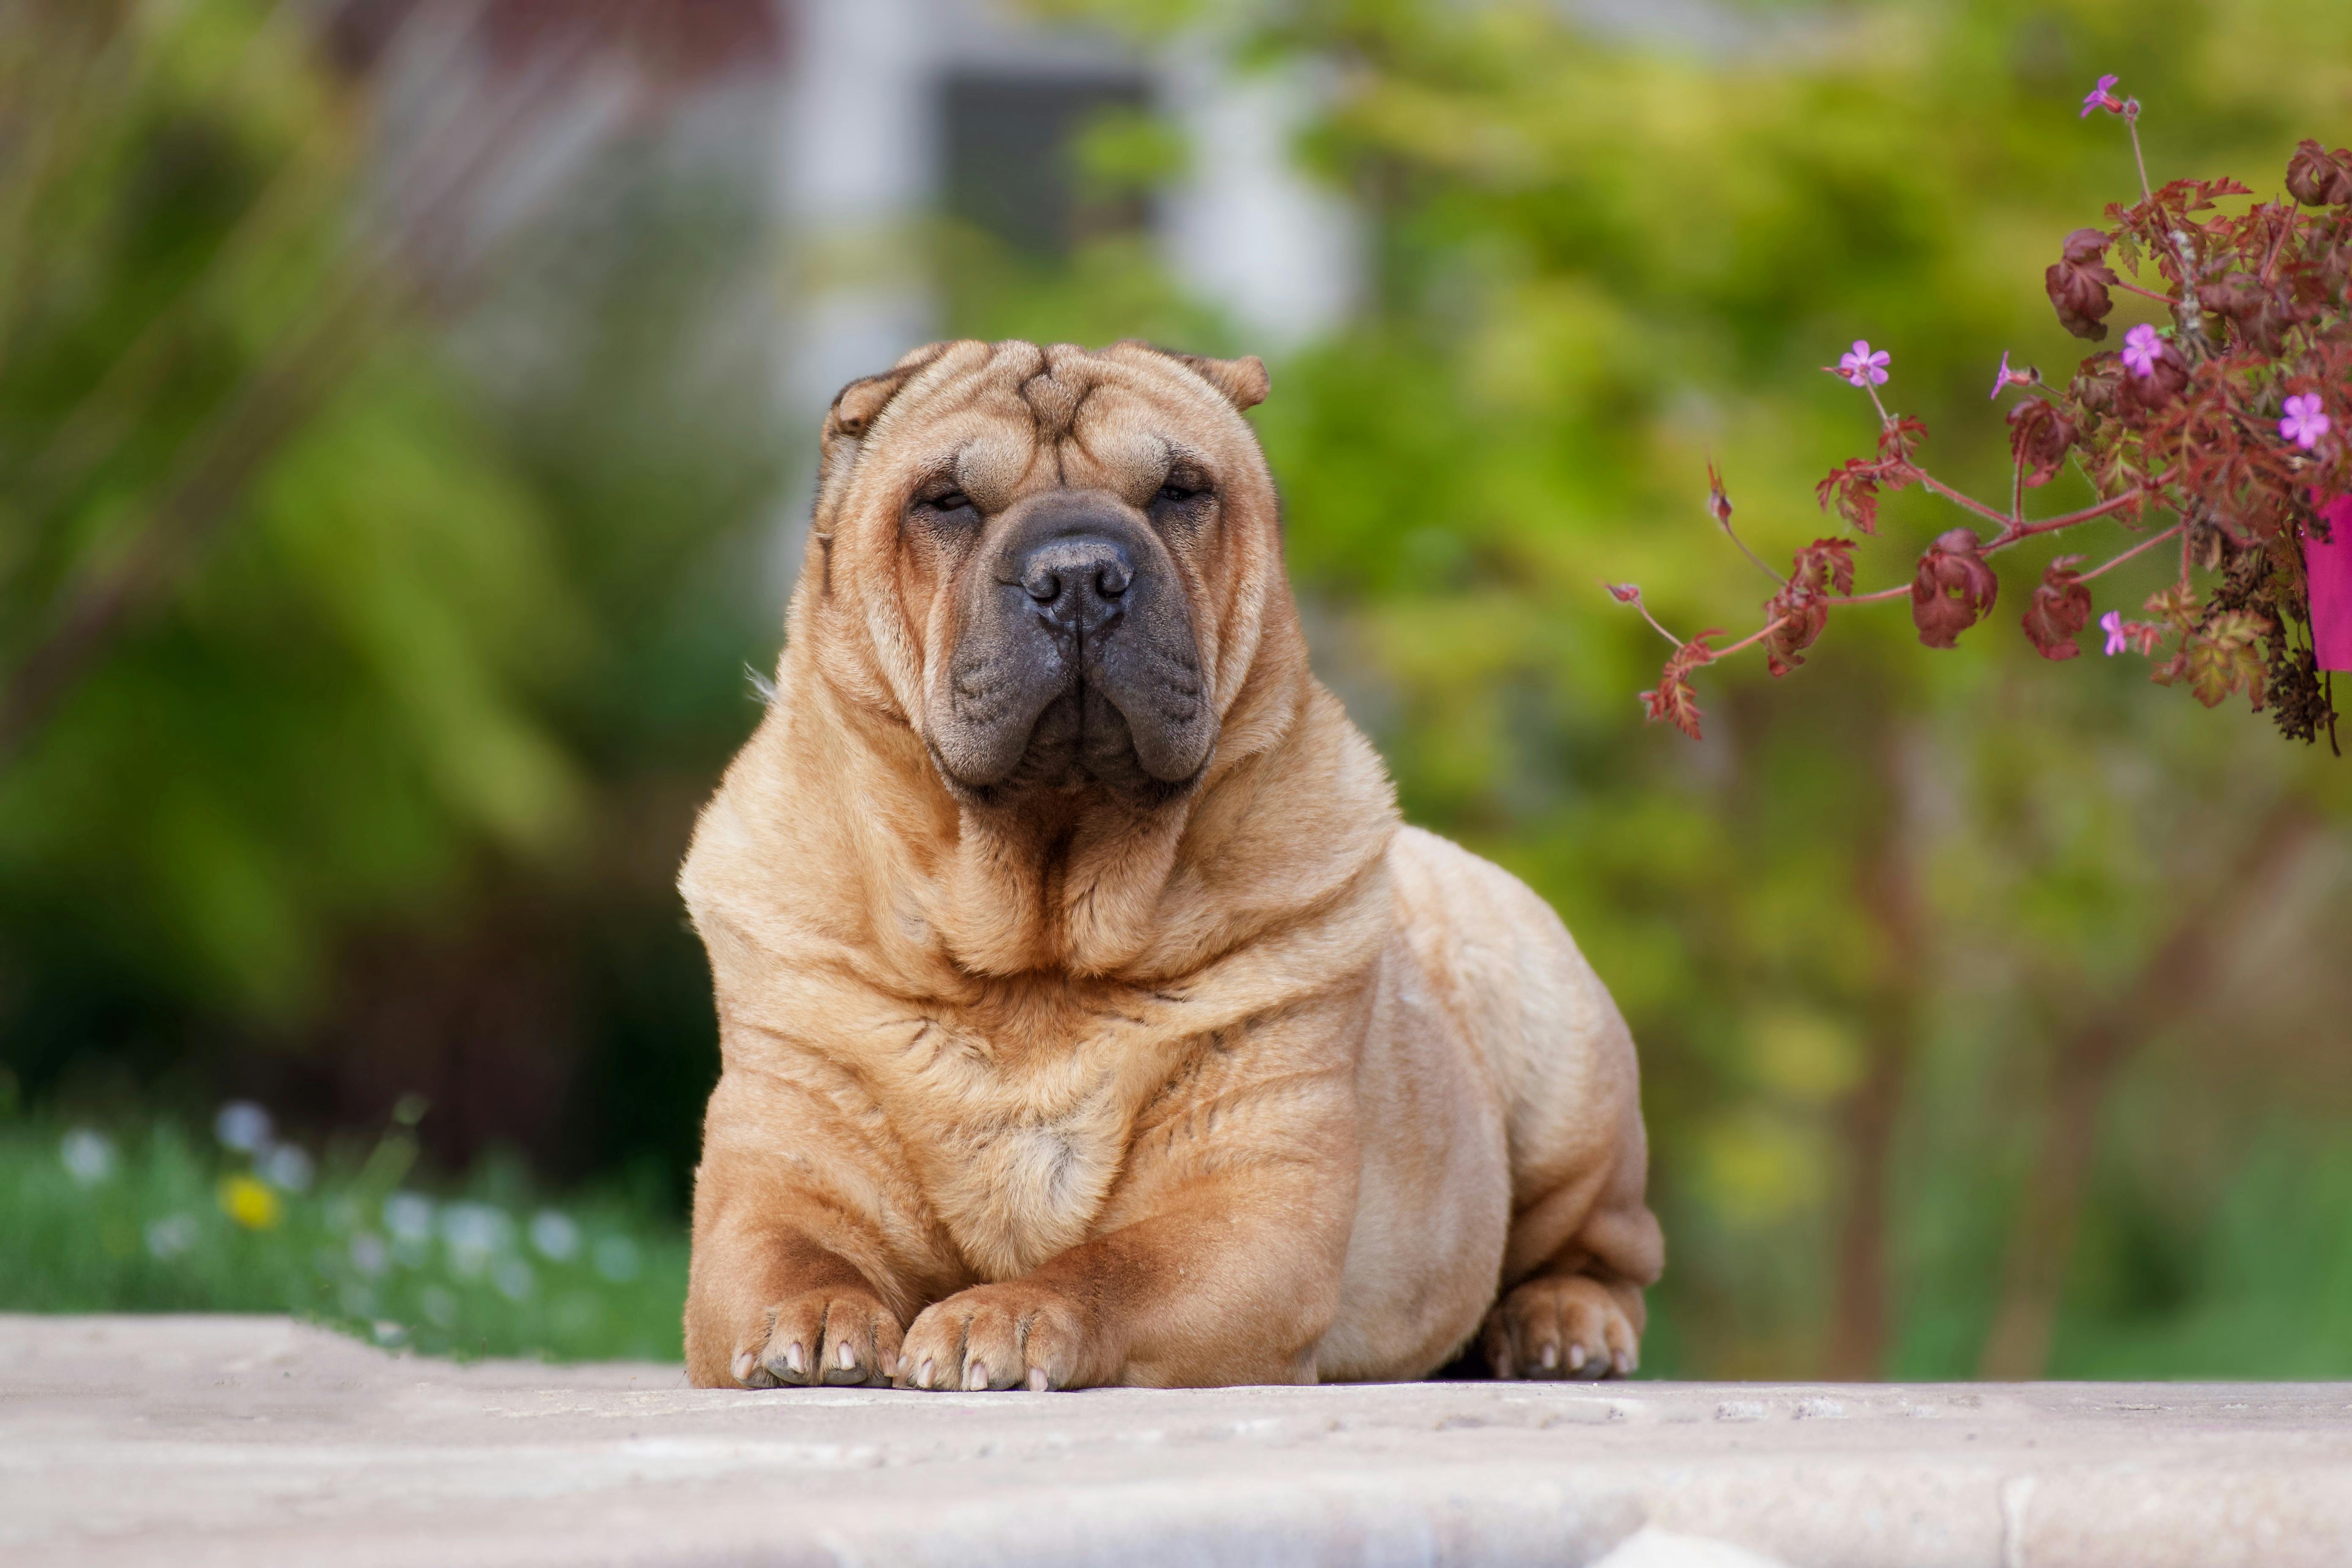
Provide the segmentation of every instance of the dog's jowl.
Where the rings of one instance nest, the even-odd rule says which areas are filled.
[[[1120,343],[1104,351],[968,342],[930,346],[840,394],[824,425],[820,491],[772,705],[700,820],[681,884],[714,969],[723,1057],[698,1175],[686,1342],[690,1375],[706,1386],[883,1383],[930,1390],[1417,1378],[1474,1342],[1501,1376],[1593,1376],[1632,1370],[1663,1242],[1644,1200],[1646,1153],[1633,1043],[1613,1004],[1549,908],[1507,873],[1398,819],[1380,760],[1310,670],[1283,563],[1275,486],[1244,412],[1267,395],[1264,367]]]

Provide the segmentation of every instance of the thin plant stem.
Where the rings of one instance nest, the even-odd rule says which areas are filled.
[[[2035,523],[2020,523],[1988,504],[1942,483],[1921,470],[1917,470],[1922,487],[2002,527],[2004,531],[1979,552],[1988,552],[2030,537],[2067,528],[2142,504],[2146,497],[2136,490],[2088,508]]]
[[[1838,605],[1850,605],[1882,602],[1912,593],[1912,585],[1907,584],[1864,595],[1842,596],[1825,596],[1819,602]]]
[[[2007,530],[2012,521],[1994,508],[1962,492],[1956,490],[1921,471],[1918,478],[1923,488],[1953,502]]]
[[[1631,604],[1649,625],[1678,650],[1684,646],[1683,640],[1677,637],[1661,624],[1648,609],[1636,589],[1634,597],[1629,600],[1621,598],[1619,602]],[[1611,588],[1612,597],[1617,597],[1615,590]],[[1604,587],[1610,586],[1604,582]]]
[[[2147,175],[2143,151],[2137,128],[2137,114],[2126,114],[2125,117],[2133,149],[2144,201],[2152,203],[2152,193]]]
[[[1865,379],[1862,384],[1872,401],[1880,417],[1883,428],[1891,428],[1895,423],[1894,417],[1890,415],[1881,399],[1874,384]]]
[[[1736,643],[1718,650],[1709,650],[1713,659],[1719,659],[1742,650],[1767,638],[1785,625],[1789,617],[1784,616],[1777,618],[1758,631]]]
[[[1979,550],[1979,556],[2007,547],[2032,537],[2075,526],[2120,510],[2146,499],[2137,490],[2087,509],[2041,522],[2014,527]],[[1823,597],[1821,602],[1839,606],[1886,601],[1911,593],[1909,584],[1862,595]],[[1990,508],[1958,492],[1950,492],[1923,477],[1923,482],[1997,521],[2003,521]],[[2177,524],[2116,559],[2122,561],[2179,531],[2185,524]],[[2111,562],[2088,575],[2105,571],[2117,562]]]
[[[1738,535],[1727,519],[1719,522],[1720,529],[1758,568],[1777,584],[1786,587],[1788,580],[1767,563]]]
[[[2086,582],[2097,577],[2159,544],[2185,529],[2185,523],[2176,523],[2172,527],[2152,536],[2095,568],[2077,574],[2076,581]]]
[[[2261,274],[2262,282],[2267,287],[2272,281],[2276,262],[2285,243],[2294,235],[2298,213],[2294,206],[2286,206],[2284,213],[2284,220],[2273,242]]]
[[[2147,499],[2141,492],[2134,491],[2093,507],[2039,522],[2024,524],[1985,547],[1985,552],[2018,542],[2025,539],[2059,531],[2143,505]]]

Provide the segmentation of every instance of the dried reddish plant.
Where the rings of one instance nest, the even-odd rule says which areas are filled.
[[[2081,553],[2053,560],[2022,615],[2024,633],[2046,658],[2072,659],[2095,609],[2090,584],[2127,559],[2175,541],[2179,574],[2133,621],[2113,609],[2098,618],[2105,654],[2148,657],[2156,682],[2184,687],[2209,707],[2242,692],[2292,740],[2335,734],[2332,693],[2315,659],[2305,541],[2329,539],[2320,505],[2352,489],[2352,151],[2305,141],[2287,166],[2284,198],[2233,209],[2252,192],[2231,180],[2179,180],[2150,189],[2137,131],[2139,107],[2105,76],[2084,101],[2084,116],[2105,111],[2125,121],[2140,172],[2140,200],[2106,208],[2108,226],[2071,233],[2043,282],[2061,323],[2079,338],[2104,342],[2117,290],[2162,302],[2171,326],[2135,325],[2116,348],[2090,355],[2063,388],[2002,357],[1991,396],[2021,392],[2007,416],[2015,477],[2006,509],[1938,481],[1919,460],[1925,425],[1888,410],[1877,390],[1890,380],[1891,355],[1860,341],[1830,371],[1869,395],[1880,425],[1875,457],[1851,458],[1820,482],[1818,499],[1857,534],[1874,534],[1880,496],[1916,485],[1972,513],[1982,526],[1947,531],[1920,557],[1911,584],[1855,595],[1853,539],[1817,539],[1781,574],[1738,539],[1722,479],[1710,466],[1709,513],[1726,534],[1782,585],[1765,604],[1764,628],[1726,647],[1711,646],[1719,631],[1680,639],[1652,617],[1636,587],[1612,585],[1675,646],[1657,687],[1642,696],[1647,713],[1698,738],[1700,715],[1690,679],[1698,668],[1759,643],[1774,678],[1801,665],[1836,607],[1909,596],[1922,643],[1944,648],[1996,609],[2000,583],[1985,557],[2036,537],[2108,521],[2135,539],[2095,567]],[[2028,519],[2024,500],[2072,462],[2099,496],[2095,504],[2049,519]]]

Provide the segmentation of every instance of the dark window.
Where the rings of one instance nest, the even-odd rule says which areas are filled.
[[[948,79],[945,94],[947,203],[949,213],[1033,254],[1059,255],[1087,237],[1139,226],[1145,216],[1141,201],[1134,195],[1106,197],[1085,190],[1076,158],[1076,140],[1093,120],[1108,111],[1142,110],[1147,101],[1146,85],[1139,76],[1067,76],[1025,77],[963,75]]]

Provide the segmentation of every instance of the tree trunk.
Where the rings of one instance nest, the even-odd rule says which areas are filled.
[[[1923,963],[1924,920],[1908,841],[1912,793],[1905,763],[1905,737],[1898,730],[1886,735],[1880,748],[1881,810],[1859,873],[1861,899],[1879,924],[1885,946],[1866,1009],[1864,1076],[1842,1110],[1849,1189],[1835,1265],[1835,1292],[1824,1372],[1832,1379],[1864,1381],[1882,1375],[1891,1335],[1885,1243],[1894,1138],[1914,1053]]]
[[[2185,913],[2129,988],[2062,1038],[2053,1069],[2050,1110],[2005,1258],[2000,1299],[1979,1361],[1979,1376],[2000,1380],[2034,1379],[2046,1371],[2094,1157],[2100,1112],[2116,1075],[2151,1034],[2207,1005],[2231,938],[2259,904],[2272,897],[2321,824],[2303,802],[2291,799],[2275,805],[2220,884],[2184,902]]]

